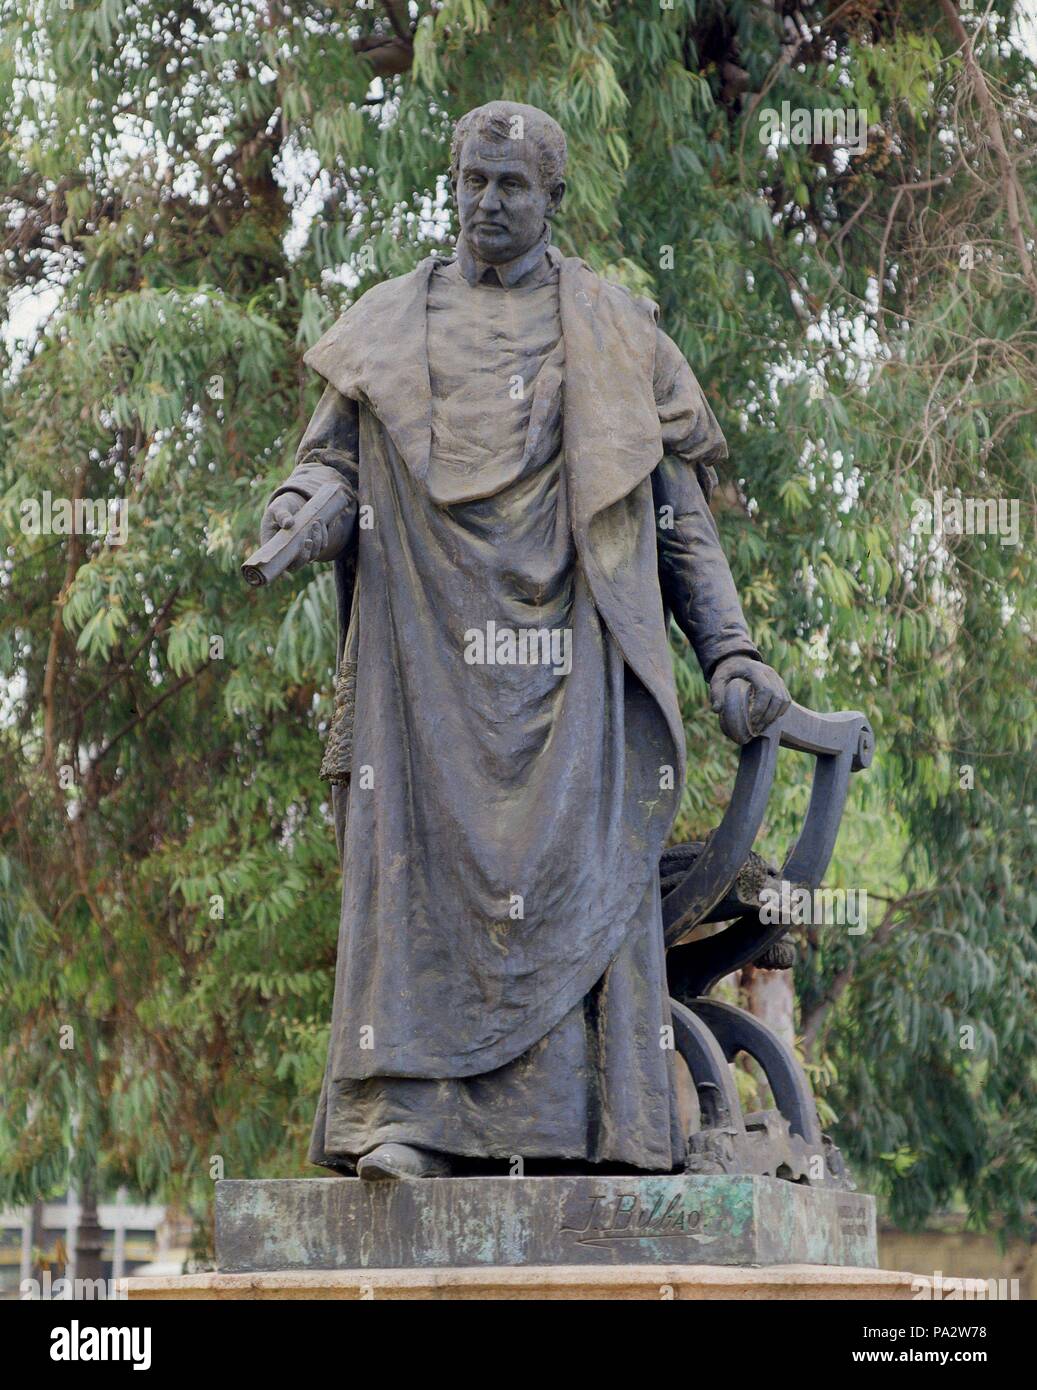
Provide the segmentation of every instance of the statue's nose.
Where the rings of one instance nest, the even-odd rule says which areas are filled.
[[[497,187],[493,183],[488,183],[479,204],[484,211],[494,211],[499,209],[501,205],[501,201]]]

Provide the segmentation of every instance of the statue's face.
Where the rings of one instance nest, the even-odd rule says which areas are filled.
[[[520,256],[540,238],[545,222],[558,207],[565,186],[560,182],[553,190],[544,189],[539,175],[537,151],[531,143],[521,140],[487,140],[474,133],[466,139],[461,152],[455,190],[461,227],[469,246],[482,259],[491,264],[502,264]]]

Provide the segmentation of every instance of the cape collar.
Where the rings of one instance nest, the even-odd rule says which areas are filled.
[[[581,259],[561,257],[552,246],[545,253],[559,268],[559,304],[565,356],[563,396],[564,444],[574,526],[579,527],[626,495],[652,471],[662,456],[661,430],[654,401],[655,310],[598,276]],[[416,479],[423,480],[428,472],[432,435],[432,403],[427,346],[428,282],[437,262],[429,257],[411,272],[371,288],[305,355],[304,361],[350,399],[367,401]]]

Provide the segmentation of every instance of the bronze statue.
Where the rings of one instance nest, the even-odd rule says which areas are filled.
[[[666,1173],[685,1164],[688,1137],[678,1112],[658,868],[683,785],[686,755],[667,638],[670,614],[691,642],[719,711],[732,680],[749,683],[749,734],[759,734],[790,705],[785,685],[753,646],[707,503],[726,444],[689,365],[657,324],[657,309],[552,248],[548,229],[565,191],[566,138],[551,117],[533,107],[494,101],[463,116],[453,136],[451,177],[462,229],[454,257],[434,258],[364,294],[305,356],[328,385],[298,449],[296,467],[265,511],[259,579],[311,561],[334,561],[341,613],[336,704],[321,773],[331,781],[344,877],[332,1040],[310,1151],[313,1162],[364,1178],[434,1177],[489,1160],[568,1160]]]

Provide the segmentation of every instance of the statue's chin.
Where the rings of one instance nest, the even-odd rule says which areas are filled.
[[[490,264],[502,264],[513,260],[524,254],[535,242],[536,237],[522,244],[517,244],[513,236],[506,232],[494,233],[481,228],[466,232],[470,247],[481,259]]]
[[[509,239],[479,237],[472,239],[472,246],[477,255],[482,259],[490,264],[497,264],[509,261],[521,254],[520,250],[513,248]]]

